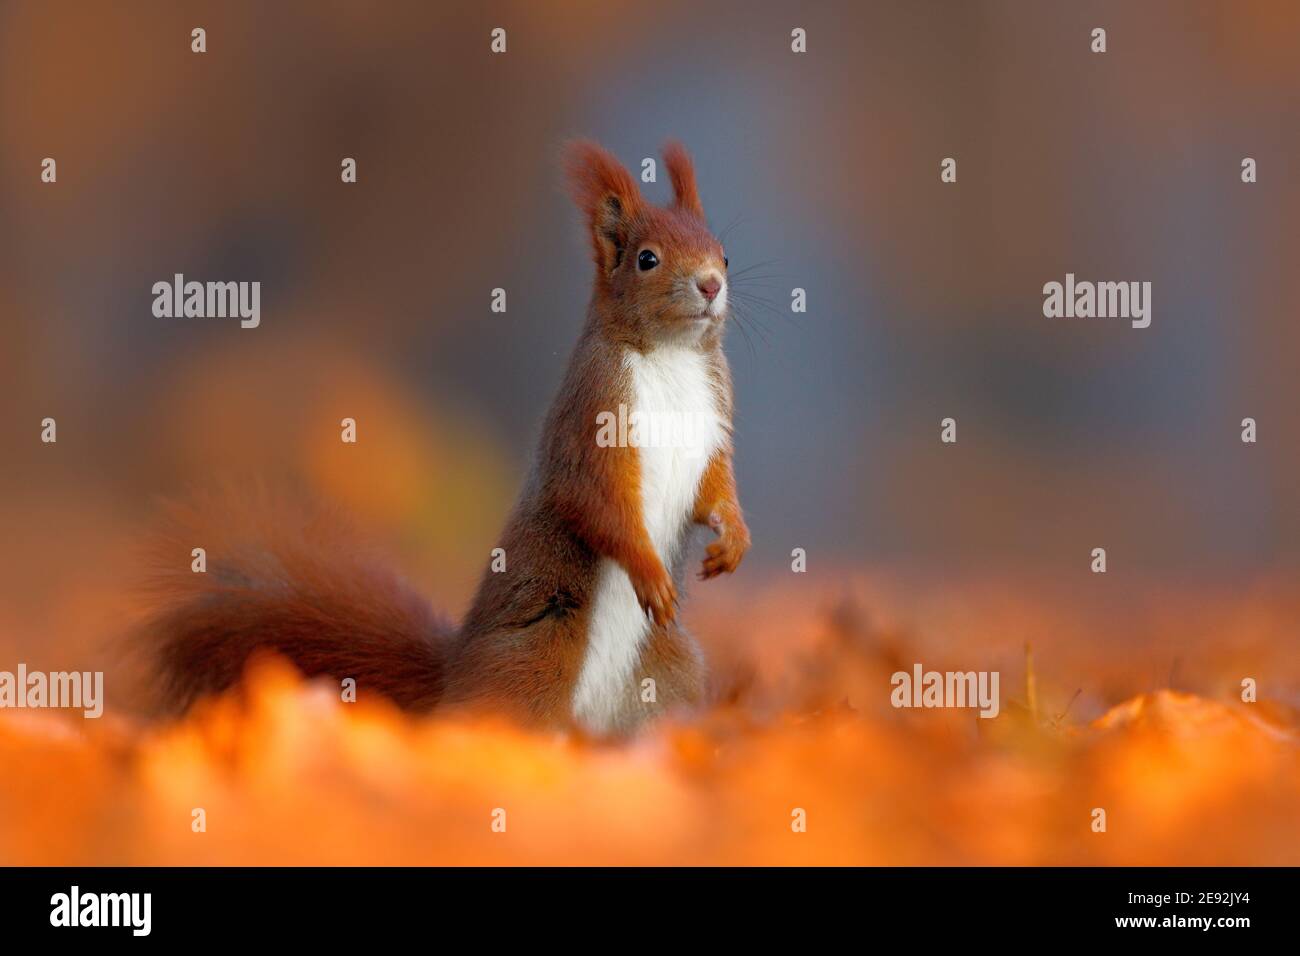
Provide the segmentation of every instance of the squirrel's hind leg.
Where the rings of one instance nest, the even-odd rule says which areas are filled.
[[[638,725],[675,712],[689,711],[701,705],[705,697],[707,672],[702,651],[693,636],[674,621],[666,627],[654,627],[642,652],[634,682],[636,692],[634,722]]]

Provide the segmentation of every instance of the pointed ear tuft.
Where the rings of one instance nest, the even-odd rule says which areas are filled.
[[[703,207],[697,189],[693,163],[689,154],[681,143],[670,139],[664,146],[662,151],[665,164],[670,176],[674,193],[674,205],[684,211],[691,213],[701,219],[705,218]]]
[[[580,140],[567,145],[565,164],[571,195],[586,218],[591,234],[594,257],[599,268],[606,273],[612,272],[621,262],[629,238],[630,224],[640,214],[644,202],[637,184],[624,166],[607,150],[592,141]]]

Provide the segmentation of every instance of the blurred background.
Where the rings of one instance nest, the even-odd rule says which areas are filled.
[[[0,669],[105,669],[108,712],[100,722],[31,710],[0,714],[0,863],[1297,863],[1300,794],[1300,441],[1296,270],[1300,208],[1300,5],[1290,2],[552,2],[0,2]],[[732,261],[766,301],[733,330],[738,480],[755,543],[740,573],[693,589],[683,613],[710,655],[718,702],[686,723],[661,724],[624,748],[604,748],[442,718],[407,723],[373,700],[350,708],[274,669],[174,726],[134,719],[121,638],[141,614],[138,550],[163,501],[233,480],[296,488],[343,503],[441,609],[459,617],[492,550],[583,317],[591,281],[584,235],[562,189],[558,153],[571,136],[598,138],[635,170],[671,135],[694,151],[703,201]],[[919,660],[932,669],[999,669],[1003,716],[891,710],[888,674]],[[1153,323],[1043,317],[1042,286],[1070,272],[1082,279],[1152,282]],[[151,286],[173,277],[261,283],[261,321],[154,318]],[[489,834],[487,807],[510,806],[511,839]],[[1111,811],[1110,839],[1088,829],[1095,806]],[[791,806],[808,809],[809,834],[791,836]],[[190,831],[194,806],[209,809],[211,833]],[[1239,702],[1245,676],[1259,681],[1259,705]],[[341,418],[357,419],[359,443],[339,442]],[[958,420],[958,444],[939,443],[942,418]],[[1258,444],[1240,442],[1241,418],[1258,420]],[[1094,547],[1108,549],[1108,573],[1089,572]],[[807,574],[791,574],[791,549],[807,549]],[[357,159],[359,182],[340,182],[342,158]],[[1107,29],[1107,53],[1089,52],[1092,28]],[[1241,183],[1242,157],[1258,161],[1258,183]],[[57,419],[57,445],[39,441],[43,418]],[[507,54],[489,52],[494,27],[507,29]],[[807,290],[808,312],[789,312],[793,287]],[[57,184],[39,181],[43,158],[57,159]],[[957,183],[939,182],[944,157],[957,159]],[[807,54],[790,52],[793,28],[807,30]],[[206,29],[207,53],[190,52],[192,28]],[[508,312],[489,311],[495,287],[507,289]]]
[[[1195,612],[1186,631],[1137,626],[1196,601],[1262,601],[1276,634],[1294,638],[1300,535],[1296,220],[1300,219],[1300,6],[1287,2],[1026,3],[586,3],[549,3],[0,3],[0,448],[0,651],[36,666],[118,666],[106,639],[132,618],[133,541],[150,526],[157,501],[228,478],[297,482],[346,504],[450,614],[463,611],[516,491],[585,310],[591,274],[578,217],[564,196],[557,156],[567,137],[594,136],[636,169],[671,135],[693,150],[705,205],[737,271],[757,264],[754,291],[771,301],[731,333],[740,489],[756,542],[741,575],[698,589],[700,615],[710,600],[746,600],[772,578],[822,594],[855,579],[889,583],[900,607],[923,623],[955,588],[976,587],[993,602],[1051,602],[1067,620],[999,638],[981,620],[981,653],[1015,656],[1027,635],[1124,666],[1138,653],[1204,687],[1206,653],[1228,639]],[[1151,281],[1154,322],[1043,318],[1041,287],[1069,271],[1082,279]],[[197,280],[261,281],[262,323],[153,317],[151,285],[178,272]],[[953,610],[941,638],[957,640],[972,616]],[[807,578],[789,575],[791,548],[808,550]],[[340,444],[338,421],[358,420],[359,444]],[[958,444],[940,444],[939,421],[957,418]],[[1107,548],[1109,573],[1089,573],[1092,548]],[[342,158],[357,158],[359,183],[340,183]],[[808,313],[790,313],[790,289],[807,289]],[[939,183],[942,158],[958,160],[957,184]],[[39,442],[44,417],[58,420],[58,444]],[[1258,444],[1239,441],[1245,416],[1259,421]],[[42,158],[57,159],[58,184],[40,182]],[[507,54],[489,52],[493,27],[507,29]],[[1090,30],[1107,29],[1108,52],[1090,53]],[[1240,182],[1244,156],[1258,161],[1258,184]],[[508,290],[508,312],[489,311],[492,288]],[[807,54],[790,52],[792,28],[807,30]],[[207,30],[207,53],[190,52],[190,30]]]

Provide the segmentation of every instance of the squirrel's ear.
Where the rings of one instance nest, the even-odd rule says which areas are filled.
[[[675,206],[700,218],[704,219],[704,212],[697,188],[693,163],[690,156],[682,144],[674,140],[669,140],[663,147],[663,158],[673,186]]]
[[[603,272],[610,273],[621,263],[630,235],[630,226],[643,207],[643,198],[630,173],[611,153],[593,142],[584,140],[571,143],[566,150],[566,169],[573,199],[587,218],[597,264]]]

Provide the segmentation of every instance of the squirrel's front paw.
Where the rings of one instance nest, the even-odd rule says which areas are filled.
[[[674,619],[677,599],[675,587],[671,577],[661,563],[657,562],[652,567],[636,573],[629,574],[638,601],[643,611],[647,612],[657,625],[665,626]]]
[[[718,539],[707,546],[706,553],[699,576],[699,580],[707,580],[723,572],[729,573],[734,572],[739,565],[750,545],[750,536],[743,519],[739,514],[726,518],[714,511],[709,517],[708,524],[718,535]]]

